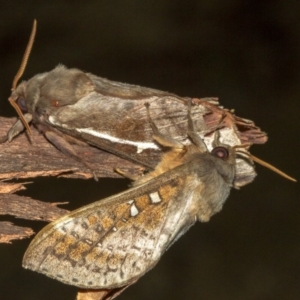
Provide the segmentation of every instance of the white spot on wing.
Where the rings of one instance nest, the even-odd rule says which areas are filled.
[[[56,125],[56,123],[53,117],[53,116],[50,115],[48,118],[48,119],[50,122],[51,123],[55,125]]]
[[[76,128],[76,132],[77,131],[81,133],[86,133],[94,136],[100,138],[108,140],[112,142],[117,143],[123,144],[130,145],[137,147],[137,153],[139,153],[146,149],[158,149],[158,147],[155,143],[151,142],[142,142],[127,140],[119,138],[109,135],[109,134],[96,131],[94,129],[90,128]]]
[[[155,193],[150,193],[149,195],[152,203],[157,203],[161,202],[161,199],[158,193],[159,192],[153,192]]]
[[[134,216],[138,215],[139,212],[136,206],[134,205],[136,204],[132,204],[130,209],[130,213],[132,217],[136,217]]]
[[[92,128],[73,128],[73,130],[75,130],[81,133],[86,133],[92,135],[96,137],[105,139],[115,143],[117,143],[135,146],[137,149],[137,153],[141,153],[143,150],[148,149],[159,149],[159,148],[155,143],[151,142],[142,142],[127,140],[112,136],[110,134],[96,131]],[[54,117],[53,116],[49,116],[48,120],[51,124],[62,127],[62,128],[71,129],[65,124],[56,121]]]
[[[52,124],[63,128],[70,129],[66,124],[62,124],[62,123],[56,121],[54,117],[50,115],[48,118],[48,121]]]

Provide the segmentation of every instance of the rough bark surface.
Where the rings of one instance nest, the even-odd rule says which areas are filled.
[[[27,134],[21,134],[15,138],[12,142],[3,142],[8,131],[15,122],[15,118],[6,118],[0,117],[0,155],[1,162],[0,173],[0,215],[9,215],[28,220],[37,220],[52,221],[66,213],[68,211],[57,207],[57,203],[53,204],[43,202],[26,197],[19,196],[13,193],[25,189],[28,182],[15,182],[19,179],[28,179],[43,176],[56,176],[87,179],[93,176],[90,170],[81,163],[65,155],[57,149],[40,134],[33,126],[30,140]],[[96,170],[98,177],[120,177],[113,169],[117,166],[122,166],[122,170],[130,174],[141,174],[143,167],[91,146],[83,144],[74,145],[75,150]],[[242,143],[249,142],[259,144],[264,143],[267,139],[266,134],[261,132],[259,128],[255,126],[253,122],[237,117],[226,110],[224,110],[226,117],[224,121],[227,128],[235,128]],[[14,239],[20,239],[31,236],[34,232],[29,228],[24,228],[13,225],[12,223],[2,222],[0,226],[0,242],[6,243],[10,242]],[[220,115],[220,108],[213,109],[214,105],[210,105],[212,113],[205,116],[207,124],[214,122]]]

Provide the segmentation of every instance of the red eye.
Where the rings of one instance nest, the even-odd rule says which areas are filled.
[[[60,105],[59,106],[59,101],[57,100],[51,100],[51,105],[55,107],[59,107]]]
[[[18,105],[23,113],[26,112],[27,112],[27,104],[25,98],[21,97],[18,97],[17,101],[16,101]]]
[[[219,158],[224,160],[228,158],[229,154],[228,150],[224,147],[215,147],[211,152],[211,154],[218,158]]]

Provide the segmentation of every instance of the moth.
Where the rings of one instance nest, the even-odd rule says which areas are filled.
[[[197,221],[206,222],[215,214],[221,210],[234,184],[236,168],[236,155],[242,155],[244,160],[251,161],[251,154],[244,149],[249,145],[237,145],[231,146],[222,142],[223,137],[218,129],[214,134],[213,147],[210,152],[205,143],[195,130],[191,114],[191,105],[188,107],[188,136],[193,144],[185,145],[171,137],[162,133],[151,118],[148,106],[148,116],[153,132],[153,140],[162,147],[169,149],[154,170],[141,177],[133,177],[119,170],[125,176],[134,180],[133,187],[122,193],[93,203],[78,209],[51,223],[38,233],[28,248],[23,259],[23,267],[39,272],[64,283],[87,289],[120,289],[133,283],[155,266],[165,251]]]
[[[227,111],[218,107],[216,98],[195,99],[180,97],[171,93],[143,87],[108,80],[77,69],[69,69],[61,65],[48,72],[38,74],[27,81],[18,82],[24,71],[33,43],[36,31],[36,20],[35,22],[21,66],[14,79],[12,86],[12,92],[9,100],[18,113],[19,118],[2,141],[11,141],[26,128],[30,136],[31,130],[29,124],[31,123],[53,144],[62,152],[75,158],[92,171],[97,178],[97,171],[87,162],[87,158],[79,157],[71,143],[80,143],[84,142],[121,157],[137,163],[149,169],[154,169],[161,158],[161,150],[153,141],[145,107],[145,103],[151,103],[152,117],[165,134],[174,136],[183,143],[188,144],[190,143],[185,134],[187,120],[185,110],[187,103],[192,101],[196,105],[193,109],[193,116],[197,133],[201,133],[207,144],[212,143],[211,133],[215,130],[220,116],[226,111],[227,116],[224,121],[224,131],[231,143],[236,143],[241,139],[253,143],[263,143],[266,139],[265,134],[260,132],[252,122],[239,118]],[[251,182],[255,176],[254,168],[238,158],[236,170],[235,184],[241,186]]]
[[[156,165],[150,161],[136,156],[146,150],[159,150],[153,142],[148,142],[143,130],[145,121],[144,111],[138,114],[134,112],[144,107],[144,101],[156,102],[156,106],[165,113],[176,112],[187,100],[173,94],[153,89],[112,81],[87,73],[75,68],[69,69],[62,65],[59,65],[51,71],[39,74],[27,81],[23,81],[18,85],[19,80],[23,73],[30,54],[36,32],[37,24],[35,20],[29,42],[21,66],[13,82],[12,93],[9,100],[18,113],[20,118],[9,131],[6,139],[10,141],[26,128],[30,135],[31,130],[28,124],[33,123],[44,136],[60,150],[64,153],[71,156],[87,165],[87,168],[93,168],[75,153],[69,141],[71,136],[76,137],[70,141],[74,143],[79,139],[130,160],[152,168]],[[168,109],[169,104],[174,101],[179,103],[173,105]],[[135,119],[128,118],[135,113]],[[179,118],[181,116],[173,116]]]

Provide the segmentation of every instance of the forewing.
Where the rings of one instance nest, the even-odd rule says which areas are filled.
[[[153,141],[152,136],[153,132],[148,119],[145,104],[149,102],[151,109],[151,117],[161,132],[185,144],[190,143],[186,133],[187,127],[187,103],[192,99],[179,97],[168,93],[137,86],[124,84],[89,75],[96,86],[96,91],[90,93],[74,104],[61,107],[47,118],[49,123],[65,133],[118,156],[140,164],[151,169],[155,167],[161,158],[161,150]],[[209,148],[213,140],[212,135],[202,137],[205,133],[215,131],[225,111],[227,116],[224,120],[225,128],[220,130],[223,142],[232,145],[239,144],[244,134],[248,142],[248,136],[244,133],[251,130],[257,133],[257,128],[252,124],[244,123],[239,118],[239,123],[244,124],[243,130],[238,132],[235,125],[234,116],[225,110],[218,108],[216,100],[210,98],[196,99],[197,104],[192,108],[192,117],[197,133],[204,139]],[[237,165],[237,176],[234,184],[241,186],[252,181],[255,175],[253,167],[243,160],[238,160]],[[205,116],[205,125],[202,117]]]
[[[34,239],[25,254],[23,261],[23,266],[69,284],[84,288],[111,288],[125,285],[138,278],[155,265],[166,248],[180,232],[185,230],[195,221],[186,214],[192,198],[193,190],[185,188],[187,178],[176,177],[168,178],[162,177],[159,188],[158,179],[115,196],[90,204],[71,213],[46,226]]]
[[[167,94],[162,96],[154,95],[141,99],[124,99],[120,97],[107,95],[102,95],[96,92],[94,92],[79,100],[76,104],[63,107],[49,117],[50,124],[55,126],[60,130],[68,134],[81,139],[99,148],[115,154],[122,157],[149,167],[154,167],[160,159],[161,149],[153,141],[152,136],[153,132],[149,123],[146,111],[145,103],[151,103],[151,116],[159,128],[161,128],[164,134],[174,137],[180,141],[187,140],[186,132],[187,118],[185,100],[182,98],[179,99]],[[193,112],[197,124],[201,131],[205,129],[200,126],[203,124],[203,115],[210,111],[200,104]]]

